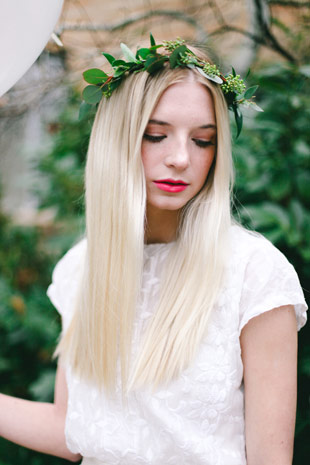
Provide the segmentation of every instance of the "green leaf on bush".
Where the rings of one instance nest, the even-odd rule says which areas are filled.
[[[79,119],[80,121],[85,118],[85,117],[89,115],[89,113],[93,107],[94,106],[90,104],[83,101],[80,106],[79,111]]]
[[[265,202],[258,205],[249,205],[245,207],[245,212],[246,216],[250,217],[254,225],[254,228],[264,228],[276,225],[278,225],[282,231],[287,231],[290,227],[290,220],[289,213],[285,209],[278,205],[270,202]]]
[[[53,396],[55,380],[55,370],[49,369],[42,372],[37,380],[30,385],[29,390],[35,399],[37,401],[46,402],[52,400]]]
[[[308,203],[310,202],[310,173],[306,171],[304,171],[297,174],[297,189],[302,199]]]
[[[291,179],[287,170],[283,170],[282,172],[275,172],[274,174],[273,181],[266,185],[266,188],[268,192],[274,200],[279,201],[283,199],[290,194],[290,193],[292,186]]]

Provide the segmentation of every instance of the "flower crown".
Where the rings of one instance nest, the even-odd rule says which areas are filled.
[[[121,43],[121,48],[125,60],[116,59],[108,53],[102,53],[106,58],[114,70],[113,74],[109,75],[100,69],[94,68],[86,70],[83,74],[84,80],[90,84],[83,89],[83,100],[84,98],[82,113],[87,112],[92,106],[97,104],[101,100],[103,96],[107,98],[111,96],[112,92],[117,88],[128,74],[143,71],[153,74],[165,67],[166,63],[169,63],[171,69],[180,68],[186,68],[195,69],[207,79],[220,85],[229,109],[234,113],[237,129],[237,138],[241,132],[243,119],[240,106],[250,107],[257,111],[264,111],[253,101],[255,92],[258,86],[254,86],[247,89],[243,81],[233,68],[231,73],[223,75],[215,64],[212,64],[198,57],[185,45],[185,41],[179,38],[173,41],[165,41],[161,44],[156,45],[154,38],[150,33],[150,48],[139,48],[135,55],[125,44]],[[157,50],[164,47],[164,53],[160,54]]]

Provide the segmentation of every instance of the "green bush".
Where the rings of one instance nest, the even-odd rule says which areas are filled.
[[[264,113],[252,115],[248,114],[244,131],[234,147],[234,156],[236,168],[235,207],[235,214],[242,223],[262,233],[274,243],[287,257],[297,271],[309,304],[310,260],[310,217],[309,213],[310,201],[310,133],[309,129],[310,113],[310,66],[297,67],[280,64],[275,64],[259,71],[253,78],[253,82],[260,84],[260,106],[264,108]],[[299,352],[298,405],[294,462],[299,465],[308,463],[310,452],[309,439],[310,427],[309,404],[310,382],[310,330],[308,325],[299,333]]]
[[[42,155],[38,168],[43,180],[37,188],[42,208],[54,207],[57,213],[54,225],[43,227],[20,227],[15,225],[4,215],[0,215],[0,235],[1,239],[0,262],[0,366],[1,392],[27,399],[48,402],[53,400],[53,394],[56,364],[51,358],[61,330],[60,318],[47,297],[46,290],[50,282],[53,268],[57,261],[68,249],[84,230],[83,203],[83,169],[90,128],[90,121],[79,122],[77,118],[78,110],[78,97],[72,94],[67,106],[59,121],[47,127],[47,131],[52,132],[54,142],[51,151]],[[67,462],[58,458],[47,456],[19,447],[0,438],[0,465],[59,465]]]

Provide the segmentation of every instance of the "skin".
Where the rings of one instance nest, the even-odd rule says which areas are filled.
[[[80,455],[71,453],[67,448],[64,433],[68,394],[64,370],[59,363],[56,379],[54,403],[43,403],[30,401],[16,398],[0,394],[0,436],[22,446],[44,453],[54,455],[75,462],[81,459]]]
[[[247,465],[292,465],[294,431],[296,410],[297,376],[297,337],[295,312],[293,306],[283,306],[267,312],[249,321],[242,332],[240,337],[244,370],[245,410]]]
[[[142,144],[142,159],[145,173],[147,192],[147,242],[169,242],[175,238],[180,211],[185,204],[199,192],[205,182],[214,159],[216,143],[216,123],[212,99],[206,88],[197,82],[189,80],[171,86],[165,91],[151,116]],[[253,319],[243,328],[240,338],[244,369],[245,423],[247,465],[291,465],[292,461],[296,400],[297,337],[295,312],[292,306],[284,306],[269,311]],[[77,454],[73,454],[67,449],[64,432],[68,393],[64,371],[60,364],[57,373],[55,392],[55,400],[53,404],[32,402],[0,394],[0,436],[26,447],[77,462],[81,457]],[[168,178],[184,180],[189,185],[184,191],[177,193],[163,192],[155,185],[154,181]]]
[[[142,145],[142,158],[146,180],[147,198],[147,242],[169,242],[175,238],[180,210],[200,191],[204,184],[214,159],[216,144],[216,122],[212,98],[206,87],[199,83],[190,80],[170,86],[162,95],[150,118],[149,124],[146,129]],[[161,191],[154,182],[161,179],[171,179],[184,181],[189,184],[184,191],[176,193]]]

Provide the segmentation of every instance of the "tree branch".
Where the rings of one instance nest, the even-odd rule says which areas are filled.
[[[208,38],[207,34],[203,27],[192,17],[183,12],[171,10],[151,10],[147,12],[135,15],[125,20],[112,24],[94,24],[90,23],[78,24],[61,24],[55,31],[57,35],[61,35],[64,31],[99,31],[114,32],[125,28],[130,25],[146,19],[149,19],[153,17],[164,16],[172,18],[181,21],[185,22],[193,27],[197,31],[199,38],[200,42],[206,42]]]
[[[225,25],[220,27],[213,31],[209,33],[209,36],[214,36],[222,34],[226,32],[235,32],[245,36],[252,40],[254,42],[260,45],[263,45],[268,47],[268,45],[265,40],[261,36],[251,33],[250,32],[237,27],[228,25],[227,24]]]
[[[277,50],[275,50],[274,46],[273,45],[268,43],[264,38],[264,37],[256,35],[240,28],[228,25],[225,25],[213,31],[209,34],[210,37],[213,36],[221,34],[227,32],[235,32],[243,35],[247,37],[253,41],[254,42],[260,45],[266,46],[266,47],[276,51],[279,53],[287,58],[289,57],[289,61],[294,62],[296,62],[295,58],[291,56],[288,52],[285,51],[285,55]]]
[[[220,9],[217,4],[217,2],[212,1],[214,0],[209,0],[207,3],[209,7],[213,12],[214,16],[219,24],[222,26],[223,26],[227,23],[226,22],[221,10]]]
[[[268,0],[267,3],[272,6],[273,5],[285,6],[297,8],[301,8],[310,7],[310,2],[306,2],[290,1],[272,0]]]
[[[287,59],[292,63],[296,63],[296,58],[289,52],[283,48],[272,33],[264,17],[263,12],[263,6],[264,0],[254,0],[254,4],[256,9],[256,14],[258,25],[261,27],[262,37],[265,41],[265,45],[269,44],[270,48],[276,51]]]

